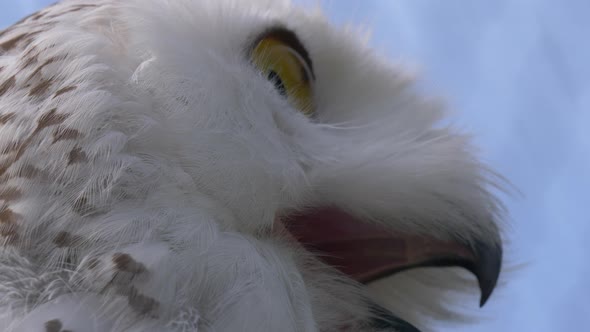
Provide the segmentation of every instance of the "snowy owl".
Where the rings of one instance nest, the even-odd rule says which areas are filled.
[[[502,205],[492,191],[500,178],[477,159],[470,137],[446,124],[442,102],[421,96],[410,73],[370,49],[364,34],[354,29],[331,26],[319,10],[303,10],[281,0],[65,0],[19,21],[0,34],[0,328],[4,331],[86,332],[127,331],[427,331],[434,321],[463,317],[452,301],[479,288],[483,306],[497,284],[502,262]]]

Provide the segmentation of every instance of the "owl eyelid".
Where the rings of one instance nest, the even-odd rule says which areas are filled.
[[[276,26],[268,29],[257,37],[249,48],[249,53],[250,55],[258,43],[265,39],[274,39],[279,41],[289,48],[291,53],[299,59],[304,65],[306,71],[305,75],[312,80],[315,80],[315,75],[312,61],[307,50],[294,32],[281,26]]]
[[[298,52],[293,49],[289,47],[286,47],[288,52],[298,59],[299,61],[302,65],[301,67],[302,71],[302,76],[307,83],[313,83],[314,74],[311,68],[305,60]]]

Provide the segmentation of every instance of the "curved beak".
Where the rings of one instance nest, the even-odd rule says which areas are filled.
[[[328,264],[360,282],[367,283],[410,268],[439,266],[443,267],[460,266],[474,274],[477,279],[481,293],[480,306],[484,305],[494,290],[500,273],[502,260],[502,248],[500,244],[500,236],[497,231],[488,238],[473,240],[469,243],[459,240],[443,240],[432,237],[394,232],[381,226],[366,222],[362,222],[340,210],[332,208],[318,210],[283,221],[286,227],[295,238],[310,251],[318,253],[318,257]]]

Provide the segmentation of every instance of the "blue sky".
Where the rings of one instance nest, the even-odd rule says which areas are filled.
[[[328,0],[320,2],[331,19],[338,24],[351,22],[373,27],[373,45],[393,58],[409,61],[421,67],[430,90],[447,97],[449,104],[456,112],[455,121],[463,127],[476,133],[484,158],[511,181],[522,192],[522,196],[507,197],[506,202],[511,214],[512,227],[508,252],[513,261],[528,263],[526,267],[511,276],[509,284],[495,295],[481,313],[489,318],[477,327],[469,326],[460,330],[480,332],[515,331],[558,332],[590,329],[590,287],[587,281],[590,265],[586,263],[586,253],[590,253],[590,216],[587,190],[590,186],[590,51],[587,34],[590,29],[590,1],[584,0],[462,0],[372,0]],[[54,0],[0,0],[0,29]],[[299,0],[308,4],[312,0]]]

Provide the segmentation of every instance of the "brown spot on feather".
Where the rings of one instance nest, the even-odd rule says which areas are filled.
[[[78,245],[82,242],[82,238],[65,231],[61,231],[54,237],[53,242],[58,248],[71,247]]]
[[[7,237],[9,238],[18,236],[18,227],[16,224],[8,223],[0,223],[0,236]]]
[[[9,244],[15,242],[18,237],[17,231],[18,229],[17,221],[23,218],[18,214],[14,212],[8,207],[4,206],[0,212],[0,236],[6,237],[5,242]]]
[[[147,271],[146,267],[141,263],[132,258],[129,254],[123,253],[116,253],[112,256],[112,260],[118,270],[135,274],[143,273]]]
[[[57,112],[57,108],[53,108],[41,116],[37,121],[38,125],[35,131],[36,132],[37,132],[46,127],[63,123],[68,117],[68,115],[64,114],[56,114]]]
[[[3,224],[16,224],[17,221],[21,219],[20,215],[14,212],[9,208],[5,206],[0,212],[0,223]]]
[[[49,88],[53,82],[51,79],[42,79],[39,83],[32,88],[29,93],[29,96],[39,96],[45,93]]]
[[[38,168],[35,167],[31,165],[23,165],[18,171],[16,175],[19,177],[30,179],[36,178],[42,174],[42,171]]]
[[[7,80],[1,84],[0,85],[0,96],[1,96],[7,92],[8,90],[14,86],[16,82],[15,75],[13,75]]]
[[[28,58],[27,61],[22,64],[21,68],[24,69],[32,65],[33,64],[38,62],[38,54]]]
[[[60,128],[56,130],[55,130],[53,134],[53,143],[55,143],[62,140],[68,140],[77,139],[81,137],[82,135],[78,130],[71,128]]]
[[[43,17],[46,13],[42,11],[38,12],[32,16],[32,21],[35,21]]]
[[[145,315],[158,309],[159,305],[158,301],[152,298],[139,293],[139,292],[135,287],[131,287],[127,296],[130,307],[136,311],[139,315]]]
[[[0,245],[2,246],[6,246],[13,245],[13,246],[17,245],[17,240],[18,242],[19,237],[18,233],[14,233],[7,236],[6,236],[2,239],[0,239]]]
[[[56,91],[53,97],[54,98],[55,98],[63,94],[71,91],[76,89],[78,87],[76,86],[70,86],[57,90],[59,91]]]
[[[35,32],[31,32],[23,33],[12,38],[2,43],[0,43],[0,48],[4,49],[6,51],[12,49],[20,42],[24,40],[29,40],[33,37],[41,32],[42,31],[33,31]]]
[[[0,43],[0,48],[4,49],[5,50],[9,50],[13,48],[17,43],[28,36],[28,33],[25,33],[18,35],[2,43]]]
[[[63,57],[55,56],[48,59],[40,65],[29,75],[28,80],[29,80],[35,76],[37,74],[46,66],[59,60],[65,58]]]
[[[0,199],[6,201],[13,201],[17,200],[21,198],[23,194],[18,188],[14,187],[3,187],[0,191]]]
[[[0,164],[0,176],[4,175],[8,169],[12,166],[12,162],[2,162],[4,163]]]
[[[5,154],[12,153],[17,151],[21,148],[21,144],[18,142],[13,141],[13,142],[8,143],[0,152],[1,154]]]
[[[75,147],[77,148],[72,149],[69,154],[68,157],[68,165],[71,165],[77,163],[82,163],[87,161],[88,159],[86,153],[79,148],[80,147]]]
[[[59,332],[61,331],[63,326],[62,322],[58,319],[55,319],[45,322],[44,326],[45,328],[45,332]]]
[[[0,176],[4,175],[8,169],[22,157],[29,145],[36,135],[43,129],[50,126],[60,124],[68,118],[68,115],[62,114],[57,114],[57,108],[54,108],[41,115],[37,121],[37,126],[33,132],[22,142],[10,145],[6,149],[5,147],[6,152],[12,152],[16,150],[15,156],[10,160],[6,161],[2,164],[0,164]],[[86,160],[86,155],[82,152],[75,149],[70,152],[69,159],[70,162],[80,162]],[[28,178],[36,176],[38,173],[34,167],[23,170],[25,171],[29,171],[28,174],[23,174],[23,176]]]
[[[11,112],[9,113],[1,114],[0,117],[0,124],[5,124],[9,121],[13,119],[15,115],[15,113]]]
[[[37,47],[35,45],[31,45],[27,51],[21,56],[24,58],[28,57],[30,55],[35,51],[37,51]],[[33,56],[33,57],[37,58],[40,53],[39,51],[38,53]]]

